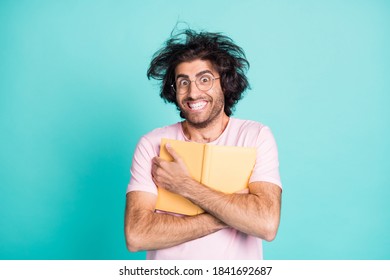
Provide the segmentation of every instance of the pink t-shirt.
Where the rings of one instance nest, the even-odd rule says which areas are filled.
[[[215,259],[262,259],[262,240],[256,237],[248,235],[232,228],[226,228],[209,235],[166,249],[147,251],[147,259],[156,259],[160,260],[175,259],[198,259],[202,260]],[[277,146],[271,131],[268,127],[253,121],[230,118],[229,122],[226,128],[219,138],[209,144],[232,146],[253,147],[257,147],[257,157],[255,166],[249,182],[262,181],[271,182],[281,187]],[[157,195],[157,188],[152,179],[151,174],[151,162],[152,158],[159,155],[160,145],[161,138],[166,138],[189,141],[185,136],[180,122],[172,125],[156,129],[145,135],[141,138],[135,150],[131,169],[131,178],[126,192],[135,191],[140,191],[149,192]]]

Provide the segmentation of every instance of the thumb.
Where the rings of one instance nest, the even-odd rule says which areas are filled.
[[[165,146],[168,152],[172,157],[174,161],[178,162],[182,162],[182,159],[181,158],[173,148],[170,143],[166,143],[166,145]]]

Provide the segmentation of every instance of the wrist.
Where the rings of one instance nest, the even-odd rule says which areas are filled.
[[[184,177],[180,179],[180,185],[178,189],[180,193],[179,194],[186,198],[191,200],[191,198],[193,198],[197,190],[198,192],[199,188],[199,184],[197,181],[190,177]]]

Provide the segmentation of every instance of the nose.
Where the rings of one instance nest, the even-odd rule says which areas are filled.
[[[189,84],[187,95],[193,97],[193,96],[197,96],[201,94],[202,93],[203,93],[198,87],[195,81],[196,80],[192,81],[191,80],[190,86]]]

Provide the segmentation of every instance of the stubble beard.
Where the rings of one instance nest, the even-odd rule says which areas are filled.
[[[193,127],[199,129],[203,129],[213,124],[213,123],[219,116],[223,114],[224,108],[224,101],[223,97],[214,100],[215,104],[213,105],[215,105],[209,115],[205,120],[197,121],[196,119],[192,118],[191,119],[191,115],[192,114],[187,111],[181,109],[181,112],[188,124]]]

